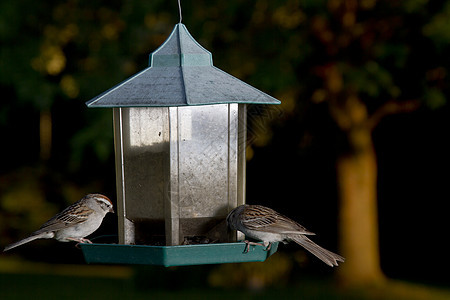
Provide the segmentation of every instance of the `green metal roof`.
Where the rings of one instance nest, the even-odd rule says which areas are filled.
[[[88,107],[137,107],[160,106],[179,106],[230,103],[279,104],[280,101],[213,66],[211,53],[202,47],[190,34],[183,24],[179,22],[175,27],[168,39],[156,50],[150,56],[150,66],[96,97],[86,103]]]

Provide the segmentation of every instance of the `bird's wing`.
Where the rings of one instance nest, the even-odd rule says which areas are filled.
[[[271,209],[263,206],[257,205],[247,205],[241,215],[241,222],[244,226],[251,230],[256,230],[275,233],[284,234],[297,234],[314,235],[314,233],[309,231],[304,227],[296,222],[287,217],[282,215]],[[242,217],[245,215],[245,218]]]
[[[76,202],[59,213],[42,225],[40,229],[32,234],[38,234],[42,232],[54,231],[59,230],[79,224],[85,222],[88,218],[94,211],[78,202]]]

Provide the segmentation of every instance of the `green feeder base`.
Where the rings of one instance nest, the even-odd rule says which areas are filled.
[[[80,244],[86,263],[115,264],[159,265],[167,267],[174,266],[232,263],[245,262],[262,262],[277,251],[278,243],[274,243],[269,251],[265,251],[265,247],[257,245],[250,245],[248,253],[244,253],[246,245],[243,241],[236,243],[204,244],[193,245],[165,246],[128,245],[116,244]]]

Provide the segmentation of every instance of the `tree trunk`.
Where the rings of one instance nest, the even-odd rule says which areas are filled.
[[[365,127],[349,130],[348,139],[351,150],[337,158],[337,178],[340,203],[339,225],[341,254],[347,259],[339,268],[339,278],[343,284],[351,286],[365,284],[376,284],[384,280],[384,276],[381,270],[380,265],[378,235],[377,192],[377,162],[370,130]]]

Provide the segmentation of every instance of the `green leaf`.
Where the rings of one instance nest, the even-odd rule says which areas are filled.
[[[446,103],[446,98],[443,92],[440,90],[436,88],[429,88],[425,93],[424,99],[425,101],[425,105],[431,109],[437,109],[445,105]]]

